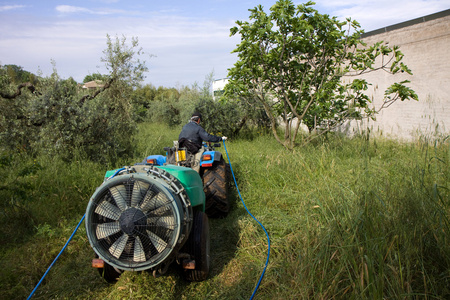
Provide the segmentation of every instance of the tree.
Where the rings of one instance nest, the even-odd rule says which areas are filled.
[[[29,72],[24,70],[21,66],[13,65],[2,65],[4,66],[0,66],[0,75],[8,75],[12,83],[17,84],[28,82],[31,84],[36,84],[38,79],[37,76]]]
[[[231,29],[231,35],[241,34],[241,41],[233,52],[238,53],[238,61],[229,71],[230,82],[226,87],[226,97],[258,101],[263,107],[271,122],[272,131],[278,142],[289,150],[295,146],[301,122],[311,130],[326,132],[353,118],[373,117],[378,112],[369,106],[370,100],[365,93],[369,84],[365,79],[351,77],[381,70],[394,74],[398,72],[412,73],[402,61],[403,55],[397,46],[391,48],[380,42],[369,47],[359,38],[363,32],[358,23],[349,19],[343,22],[334,17],[319,13],[311,7],[314,3],[310,2],[296,6],[289,0],[280,0],[270,8],[271,13],[266,15],[261,4],[250,11],[250,21],[236,21],[237,26]],[[397,100],[417,99],[415,92],[406,86],[407,80],[393,85],[386,91],[383,108],[388,106]],[[277,125],[279,118],[285,124],[284,139],[278,134]],[[349,83],[344,83],[343,76],[349,76]]]
[[[134,86],[138,85],[143,78],[143,74],[147,69],[144,62],[140,61],[137,56],[143,53],[138,49],[138,40],[133,38],[130,46],[127,42],[125,37],[113,40],[107,35],[107,46],[102,59],[109,71],[103,88],[90,93],[79,88],[77,83],[71,78],[64,80],[59,77],[55,67],[52,75],[45,78],[40,78],[39,85],[35,87],[29,83],[22,83],[16,88],[8,74],[0,74],[0,91],[6,91],[0,93],[0,116],[0,143],[3,148],[15,149],[20,146],[36,152],[43,152],[69,159],[76,150],[94,160],[112,161],[118,157],[131,152],[132,143],[129,141],[135,127],[130,98]]]
[[[142,49],[139,45],[138,39],[133,37],[131,39],[131,45],[127,45],[127,40],[125,36],[120,37],[116,36],[114,42],[108,34],[107,37],[107,49],[103,50],[104,57],[100,60],[104,62],[106,67],[109,72],[109,76],[110,80],[120,80],[125,82],[132,87],[137,87],[145,78],[144,73],[148,71],[148,69],[145,65],[145,61],[141,61],[138,57],[144,54]]]

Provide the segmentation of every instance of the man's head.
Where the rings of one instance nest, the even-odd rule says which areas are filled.
[[[202,117],[201,113],[197,112],[194,112],[192,115],[191,120],[197,123],[199,123],[202,118]]]

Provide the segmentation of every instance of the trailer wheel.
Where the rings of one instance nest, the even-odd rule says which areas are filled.
[[[185,279],[189,281],[201,281],[206,280],[209,274],[210,264],[210,244],[209,223],[207,215],[200,211],[195,211],[194,217],[193,226],[188,240],[185,245],[183,250],[192,256],[195,261],[195,269],[185,269],[184,272]]]
[[[202,178],[203,182],[205,197],[205,209],[206,213],[209,217],[216,218],[225,217],[229,213],[230,205],[228,200],[227,169],[227,165],[223,159],[216,163],[210,168],[204,169]]]

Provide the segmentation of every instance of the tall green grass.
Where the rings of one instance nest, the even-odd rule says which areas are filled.
[[[449,170],[450,152],[448,140],[402,144],[393,141],[360,137],[351,139],[334,136],[289,152],[280,147],[271,136],[255,133],[226,143],[240,192],[249,210],[268,230],[272,245],[270,260],[265,276],[256,295],[256,299],[328,299],[332,298],[369,299],[424,299],[446,299],[450,298],[449,187]],[[28,295],[64,244],[83,214],[89,197],[101,182],[105,169],[112,167],[75,159],[69,165],[52,158],[32,159],[22,155],[1,156],[2,182],[0,192],[2,201],[1,228],[2,242],[0,249],[0,285],[4,299],[23,299]],[[267,253],[267,242],[264,232],[248,215],[233,189],[231,194],[232,210],[227,219],[210,219],[212,268],[210,279],[199,283],[188,283],[183,280],[176,268],[172,268],[167,275],[155,278],[148,272],[126,272],[115,285],[107,285],[90,266],[93,253],[82,227],[36,293],[34,299],[249,299],[264,267]],[[163,147],[172,145],[180,129],[151,124],[142,124],[134,141],[137,146],[134,161],[120,163],[131,164],[150,154],[163,154]]]

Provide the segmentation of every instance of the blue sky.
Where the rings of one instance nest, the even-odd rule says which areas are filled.
[[[229,29],[234,26],[236,20],[246,20],[250,14],[247,10],[261,4],[267,12],[276,1],[260,0],[210,0],[206,1],[170,0],[163,1],[125,0],[16,0],[6,1],[0,0],[0,65],[11,64],[22,66],[25,70],[36,73],[40,70],[43,75],[50,75],[53,67],[50,60],[55,61],[58,72],[62,78],[72,77],[80,83],[86,75],[98,72],[106,73],[101,60],[102,52],[106,47],[106,34],[138,38],[140,45],[146,54],[141,58],[146,61],[149,71],[144,83],[168,87],[189,86],[195,83],[202,85],[206,76],[213,72],[216,79],[226,77],[228,68],[232,67],[236,59],[236,55],[231,53],[239,41],[239,36],[229,37]],[[317,0],[315,7],[320,13],[326,13],[343,19],[349,17],[358,21],[366,32],[448,9],[450,8],[450,0]],[[297,5],[302,2],[294,1]]]

